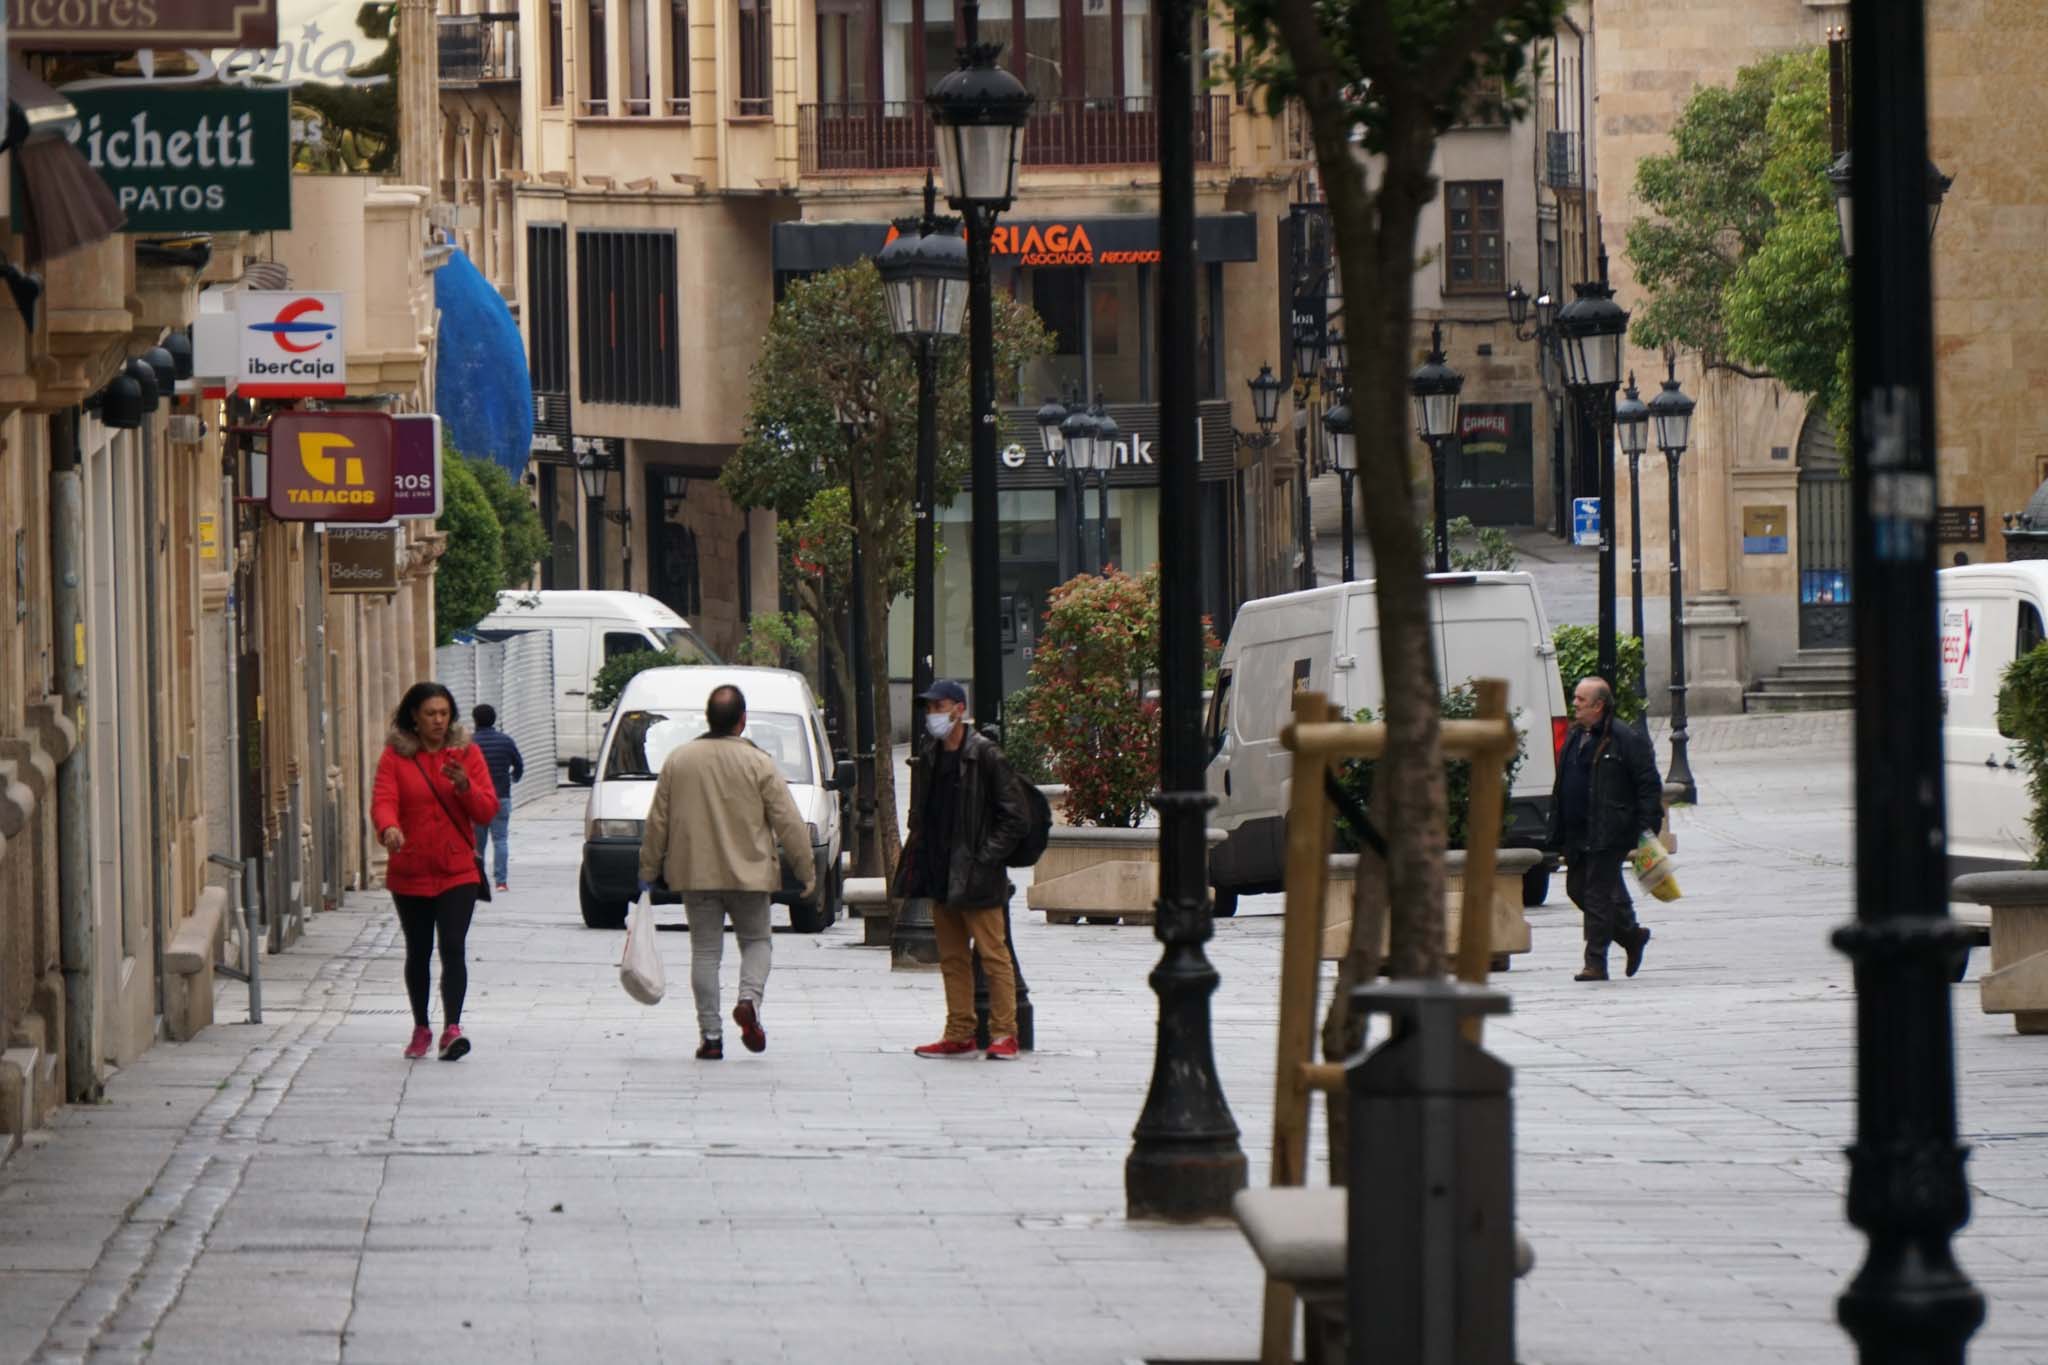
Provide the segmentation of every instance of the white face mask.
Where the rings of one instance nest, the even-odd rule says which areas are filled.
[[[955,719],[949,712],[940,711],[929,713],[925,717],[925,727],[929,736],[936,740],[943,741],[949,737],[954,727]]]

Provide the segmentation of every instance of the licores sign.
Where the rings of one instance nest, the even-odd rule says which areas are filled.
[[[256,398],[342,397],[346,392],[346,354],[343,336],[343,294],[242,290],[236,302],[241,364],[233,387],[240,396]]]

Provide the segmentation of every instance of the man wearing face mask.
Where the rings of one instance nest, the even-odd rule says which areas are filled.
[[[977,1053],[972,951],[978,950],[988,985],[990,1045],[985,1056],[992,1060],[1014,1059],[1018,1053],[1015,971],[1003,920],[1010,892],[1007,859],[1030,830],[1031,815],[1016,777],[998,747],[967,724],[967,693],[958,681],[938,680],[918,699],[925,703],[925,739],[920,756],[927,774],[921,802],[914,805],[894,889],[900,898],[930,898],[947,1002],[947,1020],[943,1039],[914,1050],[920,1058],[966,1057]]]

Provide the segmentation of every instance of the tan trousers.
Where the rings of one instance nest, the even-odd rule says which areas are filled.
[[[1013,1036],[1017,1033],[1015,972],[1004,928],[1004,911],[999,908],[960,910],[934,906],[933,917],[947,1004],[946,1041],[974,1041],[977,1022],[974,995],[974,974],[969,942],[979,950],[988,988],[990,1016],[989,1027],[991,1041]]]

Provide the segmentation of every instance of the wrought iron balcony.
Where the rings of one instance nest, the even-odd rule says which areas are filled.
[[[933,163],[933,132],[923,101],[806,103],[799,107],[800,172],[807,175],[844,175],[891,171],[919,171]],[[1064,99],[1041,103],[1034,110],[1022,145],[1025,167],[1071,167],[1155,164],[1159,153],[1159,119],[1154,99],[1128,98]],[[1228,163],[1229,96],[1197,97],[1194,148],[1197,164],[1216,165]]]
[[[1545,133],[1544,184],[1553,189],[1583,189],[1580,164],[1580,134],[1575,131],[1551,129]]]
[[[446,15],[439,17],[438,50],[441,84],[446,87],[467,88],[496,83],[517,82],[520,78],[517,11]]]

